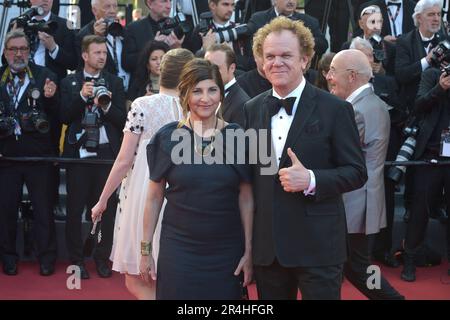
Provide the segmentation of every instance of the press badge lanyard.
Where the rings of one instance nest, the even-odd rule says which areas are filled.
[[[401,9],[401,6],[397,6],[397,9],[394,16],[393,17],[391,11],[389,7],[387,9],[389,10],[387,10],[389,18],[392,22],[393,28],[393,32],[395,37],[398,37],[397,30],[395,23],[396,19],[397,19]]]

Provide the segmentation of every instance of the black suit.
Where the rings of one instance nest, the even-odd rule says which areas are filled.
[[[311,16],[302,13],[294,12],[290,19],[304,21],[304,25],[310,29],[314,37],[315,41],[315,53],[320,56],[326,51],[328,47],[328,43],[325,37],[322,33],[320,29],[319,23],[317,19]],[[257,32],[257,30],[272,20],[277,17],[276,14],[275,9],[271,7],[271,9],[254,13],[248,22],[249,35],[252,35]]]
[[[135,21],[128,25],[125,29],[124,34],[124,38],[122,56],[123,66],[125,70],[131,73],[135,71],[136,66],[141,50],[145,45],[149,41],[153,40],[155,36],[157,27],[155,27],[156,23],[149,15],[141,20]]]
[[[396,78],[400,85],[400,95],[404,98],[406,106],[410,112],[413,108],[416,96],[422,73],[421,59],[427,56],[424,46],[423,48],[421,37],[418,29],[415,29],[397,39],[395,71]],[[440,35],[436,34],[433,42],[435,46],[439,41]]]
[[[34,230],[38,260],[42,263],[54,263],[56,256],[56,250],[55,229],[52,210],[52,195],[53,181],[48,179],[52,172],[52,165],[47,163],[4,162],[0,160],[0,250],[3,254],[3,261],[11,263],[17,261],[18,257],[16,250],[16,239],[18,210],[22,194],[23,185],[26,184],[34,212]],[[13,157],[56,156],[53,146],[50,133],[27,132],[21,127],[21,135],[13,135],[0,139],[0,155]],[[57,95],[51,98],[45,98],[43,92],[46,78],[56,82],[56,75],[46,68],[30,64],[33,78],[21,97],[15,111],[9,110],[6,115],[13,116],[17,122],[21,114],[31,111],[27,97],[27,89],[32,88],[38,88],[41,93],[41,97],[38,101],[38,109],[50,115],[56,112],[58,105]],[[1,85],[0,90],[0,100],[8,107],[11,100],[5,85]],[[0,75],[4,74],[6,67],[1,67]]]
[[[286,150],[289,146],[307,169],[314,171],[316,182],[315,196],[305,196],[303,192],[289,193],[284,191],[279,180],[278,174],[268,175],[261,171],[265,167],[259,157],[256,165],[253,166],[253,187],[256,211],[254,216],[253,255],[259,294],[261,299],[296,299],[297,286],[305,299],[336,299],[340,297],[342,265],[346,259],[346,220],[342,194],[361,187],[367,179],[366,167],[360,146],[353,110],[351,105],[311,85],[307,82],[295,115],[285,143],[278,169],[292,166]],[[247,128],[268,130],[267,146],[271,145],[271,118],[268,112],[267,96],[273,94],[271,89],[249,101],[244,108]],[[272,157],[272,164],[276,160]]]
[[[67,206],[66,237],[70,260],[74,263],[83,261],[81,231],[81,217],[84,207],[91,209],[98,199],[111,169],[111,165],[88,165],[75,164],[67,166]],[[83,72],[77,72],[76,74],[70,75],[61,82],[61,96],[63,109],[61,116],[63,122],[67,125],[63,157],[79,158],[79,147],[76,134],[81,133],[82,127],[81,123],[85,112],[86,104],[80,95],[83,82]],[[110,145],[99,145],[95,159],[109,159],[114,160],[118,153],[120,147],[123,127],[125,123],[126,114],[125,107],[125,96],[121,79],[106,72],[102,72],[101,77],[105,79],[108,89],[112,94],[112,104],[108,112],[104,113],[100,108],[99,114],[105,128],[107,137]],[[108,203],[108,207],[102,220],[102,240],[94,254],[94,259],[107,261],[111,251],[116,201],[115,197],[111,197]]]
[[[258,73],[257,69],[253,69],[253,70],[246,72],[241,75],[237,77],[237,81],[240,86],[251,99],[262,93],[268,90],[272,87],[270,82],[265,78]]]
[[[365,8],[371,5],[376,5],[380,7],[383,18],[383,24],[381,34],[383,36],[389,35],[393,35],[393,31],[391,27],[390,19],[388,13],[386,3],[384,0],[374,0],[363,3],[359,6],[358,14]],[[397,33],[401,34],[405,34],[415,29],[414,22],[412,16],[414,12],[415,4],[412,0],[403,0],[402,7],[403,11],[403,15],[402,30],[397,30]]]
[[[243,127],[244,125],[244,112],[243,107],[246,102],[251,99],[239,85],[237,82],[227,89],[228,93],[221,105],[220,111],[224,120],[230,123],[236,123]]]

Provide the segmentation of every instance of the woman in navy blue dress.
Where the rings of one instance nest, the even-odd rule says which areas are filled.
[[[156,299],[241,299],[243,287],[250,283],[252,274],[251,245],[253,213],[253,199],[250,182],[249,166],[236,159],[246,151],[244,146],[235,145],[232,135],[239,126],[235,124],[228,124],[215,115],[224,95],[222,82],[218,67],[203,59],[196,59],[186,64],[183,70],[179,87],[181,104],[188,116],[182,121],[170,123],[159,130],[147,147],[147,155],[150,172],[150,181],[144,218],[144,236],[142,244],[141,275],[149,282],[157,279]],[[164,197],[168,200],[163,215],[161,232],[160,247],[156,273],[154,260],[149,249]],[[228,157],[230,148],[234,148],[232,162]]]

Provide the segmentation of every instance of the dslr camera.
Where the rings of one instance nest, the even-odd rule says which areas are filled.
[[[85,138],[84,145],[87,150],[91,152],[96,150],[99,144],[100,134],[100,122],[98,114],[95,112],[88,110],[85,115],[81,123],[82,127],[85,131]]]
[[[440,42],[439,42],[435,48],[433,49],[431,59],[433,67],[434,66],[438,68],[440,67],[442,62],[445,61],[450,62],[450,43],[448,40],[444,40]]]
[[[224,30],[215,30],[216,39],[216,43],[231,42],[237,40],[242,37],[248,35],[248,29],[247,24],[241,24],[234,27],[230,26],[230,27]],[[208,11],[201,14],[200,13],[199,32],[205,35],[209,30],[214,28],[212,13]]]
[[[413,119],[410,124],[403,129],[403,133],[406,137],[405,141],[401,147],[398,153],[395,161],[398,162],[410,161],[412,158],[415,150],[416,144],[416,138],[419,132],[419,127],[416,125],[414,125],[415,119]],[[388,170],[387,177],[396,183],[399,183],[402,177],[406,170],[406,166],[397,165],[399,166],[393,166]]]
[[[164,19],[158,23],[158,31],[163,35],[169,36],[173,31],[179,40],[184,36],[183,35],[187,34],[193,30],[192,26],[186,19],[183,13],[179,12],[172,18],[170,17]]]
[[[373,52],[374,62],[377,63],[383,62],[386,58],[386,54],[384,49],[382,40],[383,40],[381,36],[377,34],[373,34],[369,41],[371,44],[373,48]]]
[[[40,97],[41,94],[38,88],[30,88],[27,93],[28,97],[29,103],[32,109],[28,112],[22,113],[21,112],[19,120],[21,128],[24,132],[37,132],[45,134],[49,132],[50,128],[49,122],[45,113],[37,108],[37,101]]]
[[[9,116],[6,115],[6,109],[2,101],[0,101],[0,139],[5,138],[13,134],[15,126],[15,120],[13,117]]]
[[[101,107],[105,107],[111,102],[111,98],[109,92],[107,88],[106,81],[102,78],[98,78],[100,79],[85,79],[88,81],[93,81],[94,85],[93,96],[91,96],[88,100],[88,104],[93,105],[94,103],[94,99],[97,98],[98,100],[98,105]]]
[[[33,21],[32,18],[36,16],[40,16],[44,14],[44,9],[38,6],[34,6],[27,10],[21,15],[14,20],[13,23],[15,22],[18,28],[22,28],[27,36],[32,39],[36,36],[39,31],[44,32],[53,36],[57,28],[57,23],[54,21],[45,22],[44,20],[40,21]]]
[[[104,21],[107,27],[106,32],[114,37],[121,36],[123,35],[123,28],[121,24],[117,22],[114,18],[105,18]]]

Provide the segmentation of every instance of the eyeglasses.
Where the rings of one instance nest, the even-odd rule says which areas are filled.
[[[354,71],[356,70],[350,68],[346,69],[340,70],[339,71],[334,69],[335,68],[330,68],[328,72],[328,75],[332,77],[334,77],[337,73],[349,71],[353,71],[357,73],[357,71]]]
[[[20,50],[20,52],[25,53],[29,52],[30,48],[28,47],[21,47],[19,48],[15,47],[12,47],[4,49],[15,54],[17,54]]]

